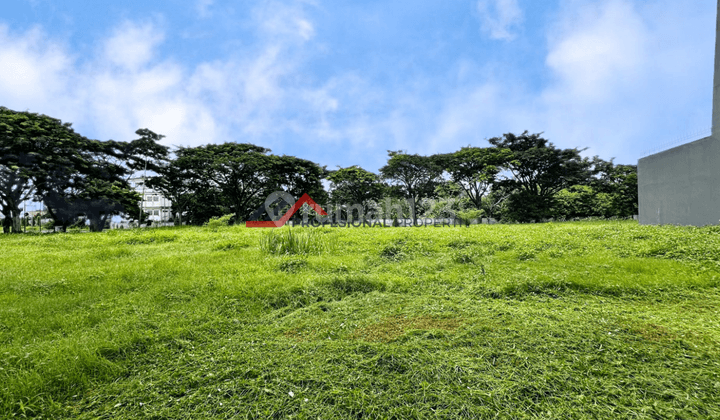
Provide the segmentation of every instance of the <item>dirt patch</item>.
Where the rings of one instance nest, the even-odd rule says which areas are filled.
[[[639,335],[645,339],[651,341],[671,341],[677,338],[675,334],[674,334],[666,328],[662,326],[654,324],[645,324],[643,325],[639,325],[632,328],[631,331],[635,334]]]
[[[461,324],[458,319],[454,319],[432,318],[428,316],[424,316],[411,318],[403,315],[390,316],[377,323],[366,326],[358,329],[352,334],[350,338],[366,341],[383,342],[389,342],[404,335],[409,330],[438,330],[453,331],[457,329]]]

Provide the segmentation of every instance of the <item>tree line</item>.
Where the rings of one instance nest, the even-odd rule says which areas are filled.
[[[388,151],[387,163],[376,173],[354,166],[330,170],[314,162],[292,156],[272,154],[270,149],[251,144],[232,142],[171,149],[158,143],[164,137],[147,129],[136,130],[138,138],[131,141],[91,140],[75,132],[69,123],[40,114],[13,111],[0,106],[0,203],[6,232],[20,232],[21,202],[29,199],[44,203],[55,225],[67,227],[82,217],[89,220],[92,230],[101,230],[111,216],[123,214],[132,219],[143,218],[139,205],[141,198],[128,182],[132,176],[146,170],[153,174],[145,183],[169,199],[177,222],[200,225],[215,217],[232,213],[235,222],[247,220],[273,191],[284,191],[296,198],[307,192],[316,202],[332,207],[359,204],[367,208],[400,207],[404,217],[456,217],[460,215],[485,216],[507,221],[525,222],[580,217],[629,217],[637,213],[637,173],[635,165],[620,165],[594,157],[581,157],[582,149],[560,149],[539,134],[507,134],[489,139],[488,147],[467,146],[451,153],[427,155],[410,154],[403,151]]]

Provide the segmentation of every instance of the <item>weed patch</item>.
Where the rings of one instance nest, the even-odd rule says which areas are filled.
[[[335,240],[333,236],[324,234],[319,230],[311,228],[301,229],[303,230],[290,228],[284,229],[270,230],[261,236],[260,243],[260,249],[264,252],[276,255],[307,255],[314,254],[316,255],[334,248]]]
[[[309,265],[306,259],[298,258],[289,258],[281,261],[278,265],[278,270],[283,272],[290,273],[295,273],[303,269]]]
[[[401,243],[396,243],[385,246],[380,253],[380,257],[386,260],[391,261],[397,262],[406,259],[407,255]]]

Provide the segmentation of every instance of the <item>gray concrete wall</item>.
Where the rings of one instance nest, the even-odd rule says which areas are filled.
[[[639,217],[639,224],[668,224],[701,226],[720,224],[720,140],[711,136],[653,155],[640,159],[638,163]]]
[[[720,139],[720,0],[718,2],[718,9],[716,17],[716,39],[715,54],[714,71],[713,98],[712,121],[712,135],[716,138]]]

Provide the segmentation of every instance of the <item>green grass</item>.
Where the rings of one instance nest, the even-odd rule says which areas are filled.
[[[632,222],[583,222],[528,225],[502,225],[443,228],[297,228],[272,231],[239,227],[211,228],[176,228],[42,235],[0,235],[0,417],[136,419],[227,418],[369,419],[374,418],[674,418],[681,419],[720,418],[720,229],[640,226]]]

